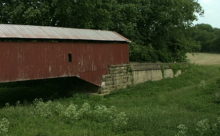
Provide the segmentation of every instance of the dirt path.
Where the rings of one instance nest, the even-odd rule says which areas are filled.
[[[203,53],[202,53],[191,53],[187,54],[187,56],[188,60],[189,58],[190,63],[198,64],[203,65],[220,65],[220,54]]]

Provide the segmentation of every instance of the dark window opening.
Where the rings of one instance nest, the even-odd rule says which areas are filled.
[[[68,62],[72,62],[72,54],[70,52],[68,55]]]

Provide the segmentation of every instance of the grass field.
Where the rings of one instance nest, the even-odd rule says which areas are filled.
[[[203,65],[219,65],[220,63],[220,54],[216,54],[212,53],[214,54],[208,53],[191,53],[187,54],[187,57],[191,63]]]
[[[17,136],[100,136],[112,136],[116,135],[121,136],[174,136],[178,131],[177,126],[180,124],[185,124],[188,128],[188,135],[197,135],[197,131],[195,129],[197,122],[204,119],[209,119],[211,123],[216,121],[216,118],[220,116],[220,107],[218,95],[220,88],[218,80],[220,79],[220,66],[191,66],[186,73],[177,78],[154,82],[149,82],[137,85],[133,87],[127,88],[106,96],[93,96],[86,94],[79,93],[67,98],[57,98],[50,102],[45,102],[39,101],[32,104],[28,102],[21,104],[18,101],[16,106],[9,106],[8,104],[0,109],[0,135]],[[14,88],[5,86],[0,89],[0,94],[9,88],[10,92]],[[57,86],[55,90],[62,89]],[[15,90],[19,88],[15,86]],[[66,88],[63,90],[67,90],[70,88]]]

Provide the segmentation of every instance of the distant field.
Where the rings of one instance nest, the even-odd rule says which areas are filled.
[[[191,63],[203,65],[215,65],[220,64],[220,54],[203,53],[190,53],[186,55],[188,56],[187,57]]]

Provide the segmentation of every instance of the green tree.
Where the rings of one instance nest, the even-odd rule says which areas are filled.
[[[220,29],[214,28],[210,25],[208,24],[200,24],[196,25],[196,26],[192,28],[192,33],[191,35],[196,42],[201,46],[201,50],[199,51],[206,52],[220,52],[220,48],[218,42],[220,38]]]
[[[24,24],[37,25],[57,26],[79,28],[103,29],[115,31],[119,32],[133,41],[131,45],[131,60],[136,61],[161,61],[166,62],[183,61],[185,57],[185,53],[192,49],[192,40],[188,35],[192,23],[196,18],[197,13],[202,14],[202,9],[196,0],[122,0],[1,0],[0,7],[0,23]]]

